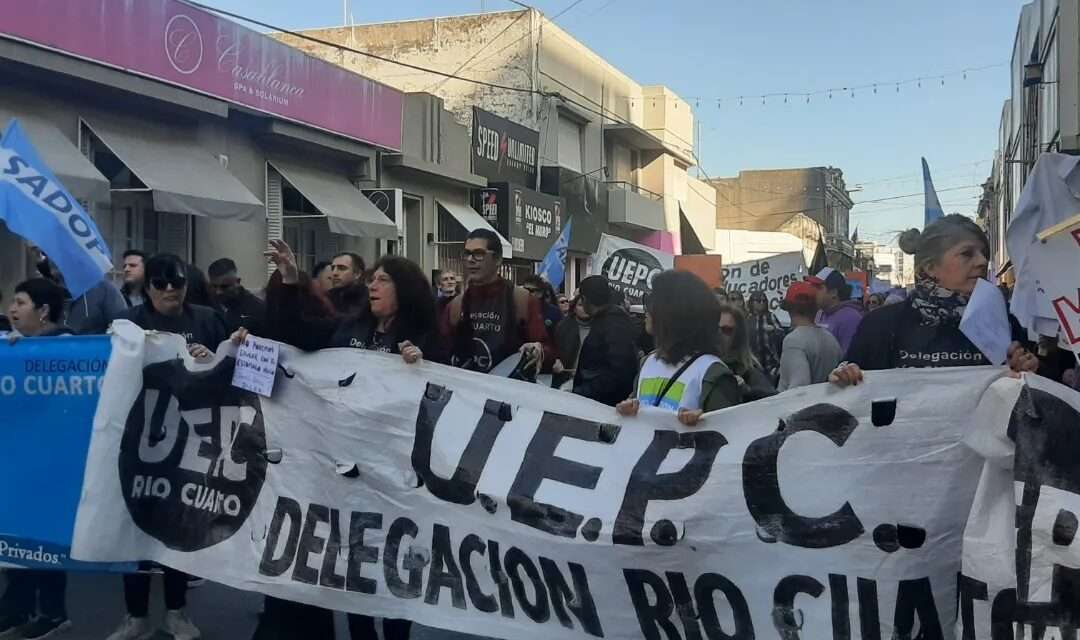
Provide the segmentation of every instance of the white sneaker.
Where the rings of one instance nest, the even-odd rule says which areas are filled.
[[[146,618],[136,618],[127,614],[118,629],[108,636],[107,640],[147,640],[153,636],[154,631]]]
[[[170,610],[166,612],[163,629],[166,634],[170,635],[176,640],[198,640],[201,636],[199,629],[188,619],[183,610]]]

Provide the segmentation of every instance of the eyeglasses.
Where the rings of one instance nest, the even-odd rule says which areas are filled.
[[[736,331],[736,327],[727,326],[723,326],[719,328],[720,332],[727,336],[733,336]]]
[[[466,250],[463,253],[463,260],[468,261],[477,261],[475,262],[483,261],[488,255],[492,253],[489,249],[477,249],[472,251]]]
[[[158,290],[164,291],[171,285],[174,290],[178,290],[186,286],[186,277],[179,275],[175,275],[171,277],[154,277],[149,280],[151,287]]]

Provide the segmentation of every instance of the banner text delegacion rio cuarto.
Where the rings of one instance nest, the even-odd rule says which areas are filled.
[[[104,561],[148,558],[222,583],[334,609],[413,619],[427,625],[504,638],[994,638],[992,626],[1075,629],[1079,557],[1073,539],[1080,506],[1080,472],[1065,452],[1076,452],[1077,393],[1039,379],[1013,380],[992,368],[873,372],[857,388],[810,387],[709,415],[697,429],[681,428],[669,414],[647,410],[632,420],[581,397],[430,364],[407,366],[396,357],[346,349],[303,354],[285,347],[272,399],[255,397],[229,385],[234,362],[224,346],[212,365],[194,365],[178,341],[118,324],[90,450],[73,551],[81,559]]]

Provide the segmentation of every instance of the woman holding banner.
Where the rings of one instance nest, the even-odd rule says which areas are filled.
[[[272,331],[279,340],[307,350],[335,347],[347,347],[398,354],[408,363],[415,363],[436,353],[438,344],[435,305],[428,279],[415,263],[401,256],[386,255],[372,266],[366,302],[357,314],[343,315],[331,312],[321,318],[303,310],[317,308],[317,301],[308,300],[313,294],[299,271],[293,251],[284,241],[273,240],[266,257],[277,266],[279,279],[275,278],[267,292],[274,312],[271,317]],[[254,637],[258,640],[265,638],[290,638],[333,637],[332,614],[324,609],[267,597],[266,610]],[[374,617],[358,614],[348,614],[350,637],[358,639],[377,638]],[[402,619],[384,619],[382,636],[388,640],[407,640],[411,629],[411,621]],[[247,338],[247,330],[242,328],[233,334],[232,341],[238,345]]]
[[[6,572],[7,585],[0,602],[0,638],[43,638],[71,627],[65,607],[66,572],[51,570],[10,569]],[[64,307],[65,292],[59,285],[43,278],[35,278],[23,282],[17,286],[8,314],[13,329],[19,333],[9,336],[9,342],[14,343],[18,336],[41,337],[71,335],[73,330],[61,324]]]
[[[272,299],[272,332],[277,339],[305,350],[339,347],[347,347],[399,354],[408,363],[417,362],[424,358],[440,360],[436,353],[438,344],[435,316],[435,305],[427,278],[416,264],[402,256],[386,255],[373,266],[368,286],[367,300],[358,313],[349,315],[330,313],[320,318],[302,310],[314,306],[304,299],[313,295],[311,289],[303,285],[293,252],[285,242],[274,239],[266,256],[277,265],[280,282],[275,280],[268,289],[268,299]],[[233,342],[239,344],[247,337],[246,328],[233,334]]]
[[[978,281],[986,276],[990,250],[986,235],[974,221],[964,215],[952,214],[939,219],[920,231],[911,229],[900,236],[900,248],[915,257],[916,284],[913,293],[903,302],[881,307],[865,317],[858,327],[844,361],[830,374],[830,381],[843,386],[858,384],[863,378],[863,371],[896,368],[986,365],[991,363],[959,328],[961,318]],[[1038,367],[1038,359],[1021,344],[1022,331],[1010,316],[1014,341],[1008,351],[1008,364],[1014,372],[1034,372]]]
[[[616,408],[621,416],[634,416],[643,404],[664,408],[677,414],[679,421],[688,426],[696,425],[704,413],[741,403],[740,385],[735,375],[720,357],[718,336],[721,317],[721,306],[705,283],[694,274],[683,271],[664,271],[653,278],[652,294],[645,299],[646,331],[655,338],[656,350],[647,357],[639,373],[635,397],[620,402]]]

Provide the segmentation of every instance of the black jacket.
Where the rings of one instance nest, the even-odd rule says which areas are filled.
[[[400,322],[386,334],[376,331],[377,319],[370,314],[365,300],[365,308],[362,312],[349,315],[336,315],[319,317],[301,312],[307,306],[304,299],[310,295],[302,285],[287,285],[273,281],[268,288],[268,298],[272,296],[275,302],[276,312],[274,335],[278,340],[308,351],[334,347],[354,348],[400,354],[399,343],[409,341],[423,352],[425,361],[444,362],[445,357],[440,348],[440,341],[432,317],[430,330],[417,330]]]
[[[611,306],[595,314],[590,321],[590,331],[581,347],[577,360],[573,392],[612,406],[632,396],[638,368],[637,329],[630,315],[621,307]]]
[[[351,315],[359,313],[367,308],[368,292],[367,286],[358,282],[353,284],[331,289],[326,295],[338,313],[342,315]]]
[[[242,327],[246,328],[252,334],[258,336],[265,336],[266,306],[264,302],[255,295],[246,289],[242,289],[240,294],[235,299],[219,303],[225,320],[227,329],[231,333]]]
[[[845,359],[865,370],[986,365],[990,363],[975,345],[954,325],[927,326],[921,325],[921,317],[909,300],[882,307],[864,316],[855,334]],[[1010,314],[1010,323],[1014,341],[1025,342],[1022,329]]]
[[[224,320],[219,312],[209,307],[185,304],[181,315],[176,317],[166,316],[156,312],[151,304],[148,302],[126,310],[118,318],[131,321],[145,330],[175,333],[183,336],[189,344],[200,344],[215,352],[221,342],[229,337]]]

